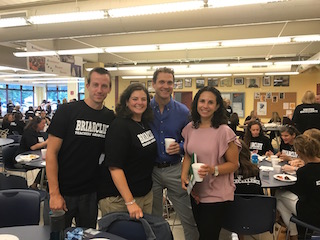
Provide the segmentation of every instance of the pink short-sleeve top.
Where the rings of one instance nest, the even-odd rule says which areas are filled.
[[[184,149],[190,156],[194,153],[196,153],[198,162],[204,163],[208,165],[214,166],[222,164],[226,161],[224,156],[228,148],[228,143],[233,142],[241,149],[241,145],[232,129],[227,125],[224,124],[219,126],[219,128],[201,128],[195,129],[192,125],[192,121],[182,130],[182,135],[184,138]],[[204,203],[221,202],[235,199],[234,198],[234,192],[235,188],[234,179],[234,174],[230,173],[217,176],[209,175],[204,178],[203,182],[196,183],[193,189],[194,193],[199,196],[200,202]]]

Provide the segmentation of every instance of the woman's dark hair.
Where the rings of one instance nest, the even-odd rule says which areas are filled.
[[[230,121],[229,119],[230,123],[230,124],[238,126],[239,124],[239,117],[237,113],[235,112],[231,114],[230,117]]]
[[[244,179],[247,178],[255,176],[257,176],[259,172],[259,168],[251,162],[251,153],[248,146],[243,140],[239,139],[240,142],[242,146],[242,148],[239,154],[239,160],[240,166],[235,172],[235,176],[242,175]]]
[[[196,94],[192,103],[191,116],[193,123],[193,127],[197,129],[200,125],[201,121],[200,115],[197,110],[198,102],[199,98],[202,93],[207,91],[213,93],[216,97],[216,102],[219,107],[218,108],[214,113],[213,117],[211,119],[211,127],[216,128],[223,124],[227,124],[228,120],[226,114],[226,110],[223,103],[223,100],[219,91],[215,88],[210,86],[206,86],[206,87],[201,88]]]
[[[294,126],[290,125],[286,125],[284,126],[280,129],[280,133],[286,132],[290,134],[290,135],[294,135],[295,133],[296,137],[299,135],[300,135],[300,133]]]
[[[134,91],[138,91],[142,90],[146,93],[147,101],[147,107],[145,111],[142,115],[142,120],[148,121],[149,122],[153,120],[153,114],[152,110],[150,106],[150,98],[149,94],[147,90],[142,84],[138,83],[133,83],[135,84],[130,84],[123,92],[120,97],[120,101],[117,105],[115,111],[116,109],[116,114],[118,117],[125,118],[131,118],[133,114],[131,110],[127,107],[127,102],[131,96]]]
[[[13,114],[12,113],[8,113],[4,115],[6,116],[3,117],[3,123],[10,123],[9,120],[9,116]]]
[[[43,118],[36,116],[31,120],[29,121],[25,128],[25,130],[31,129],[36,130],[37,130],[38,124],[41,123],[42,119],[43,121]]]
[[[249,146],[252,138],[252,135],[250,130],[253,125],[259,125],[260,130],[259,133],[259,137],[263,136],[264,135],[263,133],[262,126],[260,122],[261,121],[253,121],[248,123],[247,128],[245,132],[244,138],[244,142]]]

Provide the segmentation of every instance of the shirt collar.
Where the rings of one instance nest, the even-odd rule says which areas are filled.
[[[166,105],[165,105],[164,109],[167,109],[168,110],[173,108],[174,104],[174,99],[173,101],[172,97],[170,97],[170,102]],[[159,109],[159,105],[155,100],[155,98],[153,98],[150,103],[150,104],[153,109],[157,109],[155,108]]]

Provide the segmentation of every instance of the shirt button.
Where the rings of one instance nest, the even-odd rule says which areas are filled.
[[[163,142],[160,143],[163,144]]]
[[[160,122],[163,123],[163,121]]]
[[[161,153],[164,154],[164,152]]]
[[[160,132],[163,133],[163,131]]]

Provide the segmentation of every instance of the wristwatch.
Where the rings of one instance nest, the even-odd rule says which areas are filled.
[[[214,169],[214,173],[212,174],[216,177],[219,175],[219,171],[218,166],[215,166]]]

